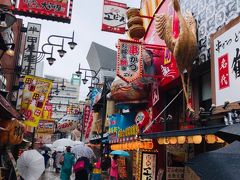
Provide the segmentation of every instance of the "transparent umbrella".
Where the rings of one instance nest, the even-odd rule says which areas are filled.
[[[74,141],[73,141],[70,139],[62,138],[64,139],[59,139],[53,142],[53,147],[63,146],[67,147],[65,146],[73,146],[74,145]]]
[[[78,145],[76,145],[73,147],[71,152],[75,154],[77,158],[84,157],[86,157],[91,160],[92,158],[96,158],[96,157],[93,151],[90,147],[80,144]]]
[[[44,159],[43,157],[38,151],[34,150],[27,150],[29,151],[24,151],[17,161],[17,167],[21,176],[25,179],[28,180],[37,180],[45,170]]]

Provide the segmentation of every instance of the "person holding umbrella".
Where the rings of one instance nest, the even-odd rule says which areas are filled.
[[[110,180],[118,180],[118,160],[119,156],[118,155],[114,155],[111,161],[110,174]]]
[[[48,156],[48,151],[46,149],[43,155],[44,159],[45,169],[47,168],[48,162],[50,158],[49,154]]]
[[[70,180],[70,178],[72,171],[72,167],[75,161],[75,157],[74,156],[71,152],[71,146],[67,146],[69,147],[66,147],[66,152],[63,156],[62,168],[61,170],[60,179],[63,180]]]

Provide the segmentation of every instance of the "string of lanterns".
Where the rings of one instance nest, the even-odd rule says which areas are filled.
[[[145,149],[153,149],[154,146],[152,141],[132,141],[134,142],[130,142],[121,144],[115,144],[111,145],[111,150],[130,150]]]
[[[182,144],[186,143],[191,144],[200,144],[202,142],[203,138],[203,136],[199,135],[196,135],[192,136],[184,136],[170,137],[166,137],[158,138],[158,143],[162,145],[163,144]],[[224,141],[220,138],[212,134],[209,134],[204,136],[205,140],[208,144],[219,143],[224,143]]]

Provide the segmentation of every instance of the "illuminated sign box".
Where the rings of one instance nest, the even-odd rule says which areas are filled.
[[[73,0],[36,0],[32,1],[22,0],[14,0],[15,4],[16,5],[12,7],[12,9],[15,14],[32,17],[49,20],[61,22],[66,23],[70,23],[71,19],[72,11]]]

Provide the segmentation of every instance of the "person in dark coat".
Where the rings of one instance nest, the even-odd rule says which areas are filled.
[[[45,168],[47,168],[48,160],[49,162],[50,156],[49,157],[48,153],[47,149],[43,155],[44,159]]]
[[[80,161],[84,161],[84,168],[81,169],[75,172],[75,180],[88,180],[88,177],[90,173],[91,169],[91,164],[88,158],[86,157],[82,157],[78,158],[78,159],[76,163],[78,163]]]

